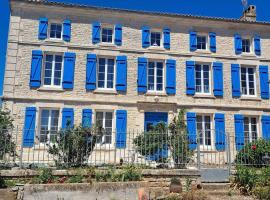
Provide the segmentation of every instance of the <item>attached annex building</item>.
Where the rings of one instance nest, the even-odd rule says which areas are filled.
[[[235,138],[234,148],[239,149],[246,143],[261,137],[270,138],[269,70],[270,58],[270,24],[266,22],[256,22],[255,7],[251,6],[244,14],[242,19],[227,19],[174,14],[124,10],[59,3],[47,2],[43,0],[11,0],[11,15],[3,98],[4,106],[10,109],[15,119],[15,124],[21,131],[19,137],[24,148],[32,148],[38,143],[45,143],[56,137],[57,130],[65,127],[68,119],[73,125],[82,123],[85,127],[98,122],[106,129],[106,135],[99,141],[103,145],[110,145],[118,149],[127,148],[127,134],[130,132],[147,130],[158,122],[163,121],[168,124],[181,108],[187,109],[187,126],[190,133],[201,132],[200,145],[209,147],[212,151],[223,151],[225,147],[224,137],[217,137],[217,132],[223,132]],[[190,134],[190,141],[196,141],[196,134]]]

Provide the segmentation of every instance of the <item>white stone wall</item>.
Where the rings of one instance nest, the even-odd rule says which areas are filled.
[[[257,69],[257,98],[249,99],[233,99],[231,88],[231,63],[254,65],[270,65],[270,25],[253,24],[191,18],[131,13],[123,11],[101,10],[52,6],[12,2],[7,62],[4,87],[4,98],[5,106],[10,109],[14,117],[16,126],[23,128],[25,107],[29,106],[44,107],[70,107],[75,109],[75,124],[81,123],[81,113],[83,108],[116,110],[125,108],[128,112],[128,129],[134,130],[143,129],[144,123],[144,112],[155,111],[168,112],[170,120],[176,114],[178,109],[183,107],[190,111],[213,114],[217,112],[225,112],[227,133],[234,134],[234,114],[239,113],[259,116],[263,114],[270,114],[269,100],[261,100],[260,95],[259,75]],[[74,89],[67,91],[51,91],[39,89],[30,89],[29,84],[31,61],[31,51],[39,49],[43,51],[62,52],[76,52],[76,59]],[[86,58],[87,53],[95,53],[99,55],[126,55],[128,62],[127,94],[110,94],[85,91],[85,80]],[[157,104],[154,99],[155,95],[137,95],[137,58],[141,56],[157,59],[175,59],[177,63],[176,76],[177,83],[176,95],[171,96],[161,95]],[[224,98],[211,97],[205,98],[198,96],[192,97],[186,95],[186,80],[185,63],[188,59],[203,62],[211,62],[218,61],[223,62],[224,90]],[[49,40],[42,41],[38,40],[38,33],[39,17],[45,16],[50,20],[57,20],[62,21],[67,18],[71,19],[72,25],[71,42],[53,42]],[[122,46],[92,45],[92,25],[94,21],[111,24],[119,23],[123,25],[123,35]],[[162,29],[166,26],[171,29],[171,50],[142,49],[141,44],[141,28],[144,24],[156,29]],[[234,33],[251,36],[257,33],[261,36],[262,55],[258,57],[254,55],[244,56],[236,56],[234,52]],[[189,29],[193,29],[198,32],[207,33],[213,30],[217,35],[217,53],[199,51],[189,52]]]

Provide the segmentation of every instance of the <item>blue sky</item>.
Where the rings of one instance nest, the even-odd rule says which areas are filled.
[[[222,17],[233,18],[240,18],[242,11],[242,5],[241,0],[53,0],[55,1],[76,3],[92,5],[118,8],[122,8],[140,10],[158,11],[175,13],[190,14],[208,16]],[[257,20],[262,21],[270,21],[270,0],[248,0],[248,4],[252,4],[257,6]]]

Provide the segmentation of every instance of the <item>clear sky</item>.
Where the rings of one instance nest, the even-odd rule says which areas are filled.
[[[231,18],[239,18],[241,15],[243,9],[242,5],[241,0],[54,0],[52,1],[67,2],[85,4],[99,6],[130,9],[139,10],[158,11],[175,13],[190,14],[208,16],[222,17]],[[257,9],[257,21],[270,21],[270,0],[248,0],[248,3],[251,4],[256,5]]]

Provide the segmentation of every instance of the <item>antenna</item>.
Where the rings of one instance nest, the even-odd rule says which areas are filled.
[[[248,6],[248,0],[242,0],[243,11],[245,11],[245,10]]]

